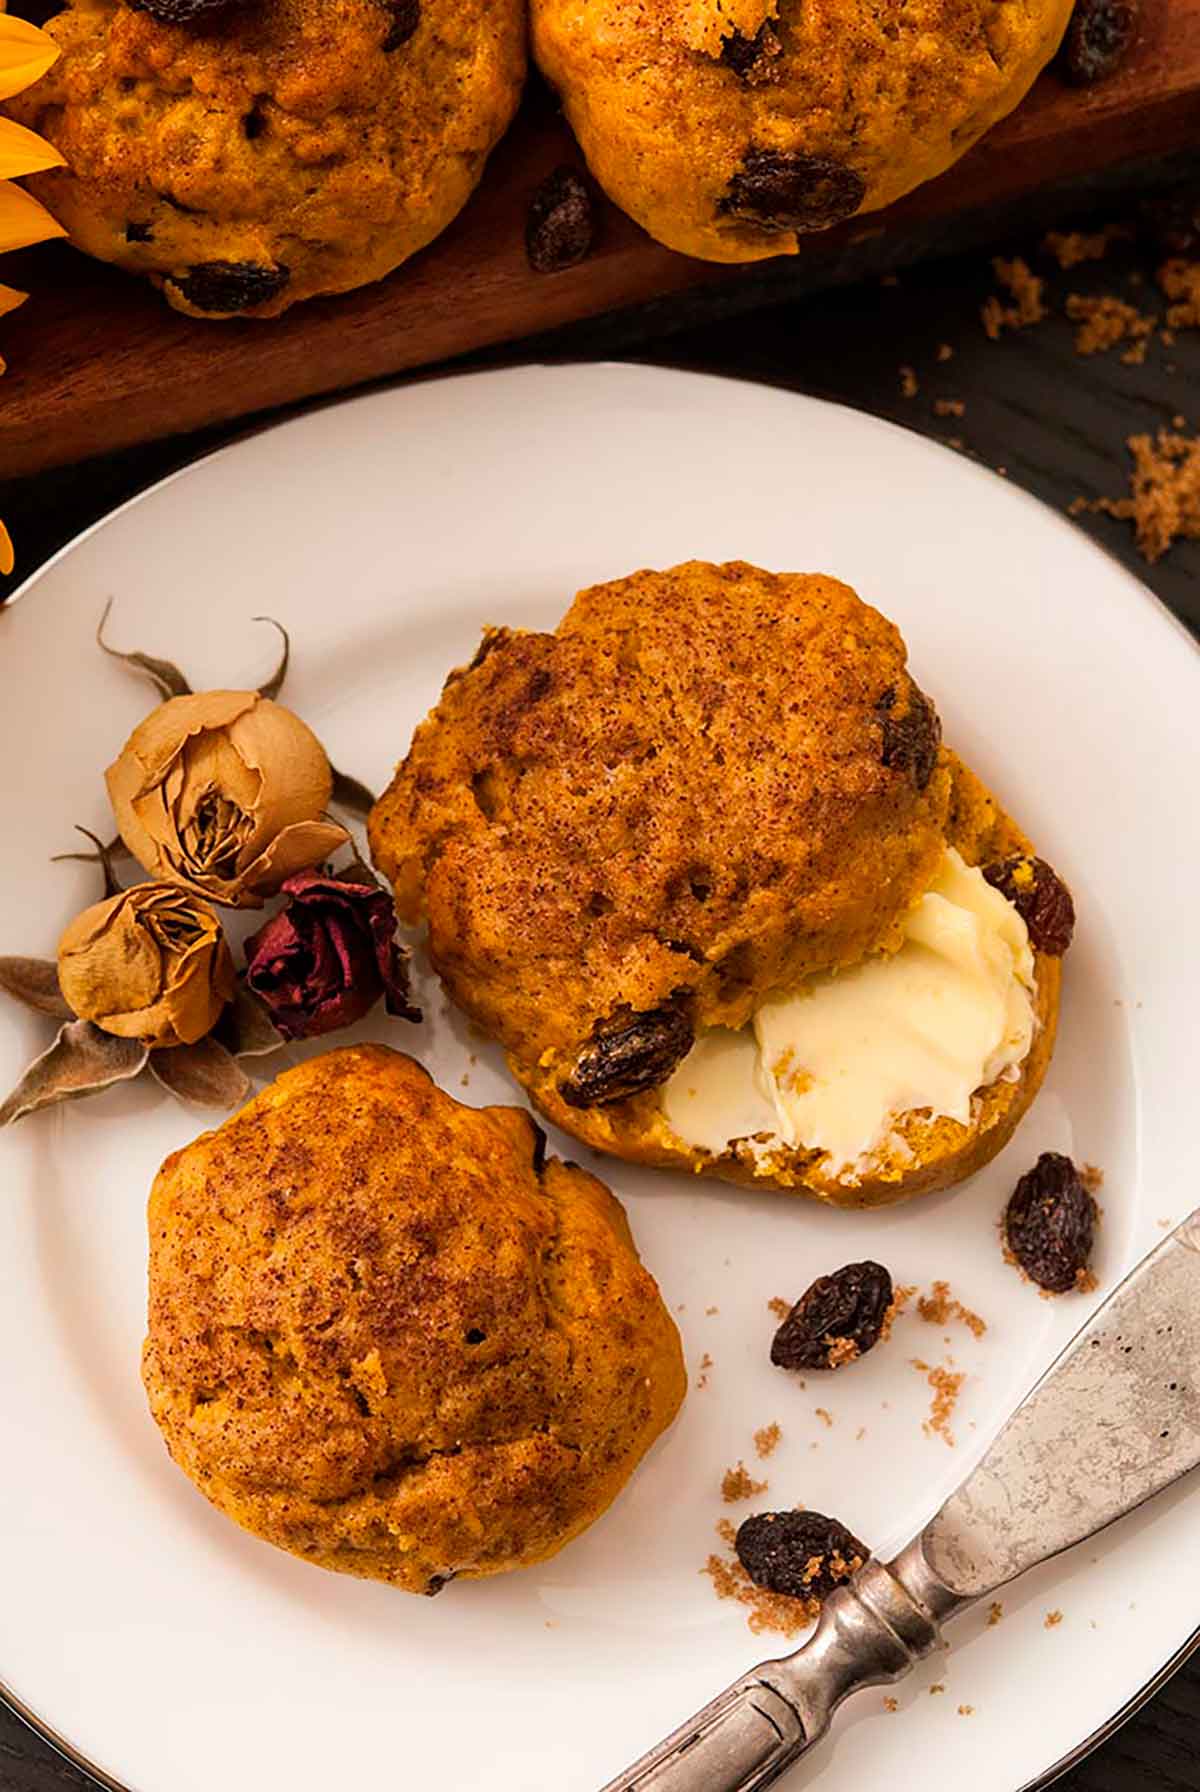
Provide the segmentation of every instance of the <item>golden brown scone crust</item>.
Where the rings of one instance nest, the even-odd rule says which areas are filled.
[[[150,1307],[143,1373],[152,1411],[178,1464],[219,1509],[258,1536],[324,1567],[386,1581],[411,1592],[437,1591],[446,1578],[492,1575],[551,1556],[607,1508],[649,1446],[676,1415],[686,1385],[678,1333],[635,1249],[621,1205],[593,1176],[552,1159],[539,1170],[539,1132],[522,1109],[466,1109],[441,1092],[415,1061],[377,1045],[332,1051],[283,1074],[240,1113],[165,1161],[150,1195]]]
[[[431,954],[456,1003],[507,1048],[522,1081],[551,1053],[568,1059],[619,1003],[646,1012],[684,992],[698,1025],[741,1026],[764,996],[889,944],[905,909],[930,881],[941,854],[950,783],[933,713],[908,676],[899,631],[835,578],[769,574],[745,563],[688,563],[664,572],[647,571],[581,592],[554,634],[492,632],[471,669],[453,674],[369,821],[372,855],[394,886],[402,919],[428,918]]]
[[[63,53],[55,68],[7,109],[55,143],[70,165],[27,182],[85,252],[152,278],[176,308],[197,315],[271,316],[314,294],[338,292],[378,279],[436,237],[464,205],[517,104],[525,69],[525,0],[421,0],[419,22],[408,40],[384,49],[403,11],[384,0],[255,0],[197,25],[169,26],[116,0],[80,0],[48,24]],[[188,277],[216,262],[259,271],[261,299],[226,305],[230,288]],[[269,293],[260,281],[285,268],[287,281]]]
[[[999,1151],[1036,1092],[1054,1046],[1060,963],[1036,953],[1038,1031],[1019,1078],[979,1092],[973,1126],[913,1113],[895,1127],[903,1146],[854,1184],[825,1176],[819,1154],[798,1152],[755,1166],[750,1153],[714,1158],[675,1139],[660,1114],[660,1088],[700,1029],[743,1026],[766,997],[898,943],[900,917],[928,884],[948,844],[974,866],[1029,847],[980,782],[939,741],[935,711],[909,677],[899,632],[835,579],[692,562],[663,573],[645,572],[582,592],[554,635],[490,632],[472,667],[453,674],[370,820],[371,849],[408,921],[428,920],[431,956],[454,1001],[505,1046],[512,1071],[547,1117],[594,1147],[634,1161],[800,1192],[844,1206],[878,1205],[959,1181]],[[676,1016],[676,1045],[655,1076],[626,1098],[580,1106],[564,1096],[605,1020],[624,1014]]]
[[[1072,7],[1069,0],[804,0],[532,0],[533,45],[539,65],[557,89],[592,170],[611,197],[661,242],[690,255],[716,261],[745,261],[796,251],[798,235],[861,211],[877,209],[945,170],[1022,98],[1061,40]]]

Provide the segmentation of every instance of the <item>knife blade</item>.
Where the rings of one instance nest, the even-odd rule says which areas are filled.
[[[860,1689],[897,1680],[941,1642],[940,1624],[1036,1565],[1091,1537],[1200,1464],[1200,1208],[1128,1275],[1037,1382],[970,1473],[913,1541],[888,1565],[870,1560],[826,1601],[812,1639],[792,1655],[759,1664],[607,1787],[602,1792],[761,1792],[816,1744],[842,1701]]]

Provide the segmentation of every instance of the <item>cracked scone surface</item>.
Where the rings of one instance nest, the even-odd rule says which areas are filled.
[[[28,182],[85,252],[152,278],[175,308],[196,316],[274,316],[304,297],[347,290],[380,278],[439,235],[466,202],[517,104],[525,70],[524,0],[253,0],[190,25],[167,25],[119,0],[78,0],[47,25],[63,53],[51,72],[6,109],[56,143],[70,165]]]
[[[688,563],[663,572],[646,571],[581,592],[554,634],[489,632],[472,667],[453,673],[369,821],[372,852],[408,922],[427,921],[431,956],[454,1001],[506,1048],[510,1068],[546,1115],[594,1147],[630,1160],[803,1193],[847,1207],[891,1202],[962,1179],[1001,1147],[1034,1096],[1049,1058],[1058,1008],[1059,962],[1035,954],[1037,1036],[1019,1077],[984,1091],[971,1127],[913,1112],[897,1128],[903,1146],[851,1183],[830,1174],[819,1152],[795,1151],[764,1166],[744,1152],[703,1153],[672,1134],[661,1112],[661,1087],[706,1028],[745,1026],[764,999],[898,946],[903,919],[952,845],[972,867],[1029,846],[1019,829],[942,741],[935,708],[909,675],[900,631],[843,583],[820,575],[772,574],[744,563]]]
[[[467,1109],[443,1093],[415,1061],[377,1045],[331,1051],[283,1074],[235,1117],[166,1160],[150,1194],[150,1307],[143,1373],[151,1408],[176,1462],[217,1507],[252,1532],[323,1567],[386,1581],[411,1592],[436,1592],[449,1578],[497,1574],[550,1556],[603,1512],[680,1405],[685,1387],[680,1341],[653,1279],[640,1263],[620,1204],[583,1170],[543,1158],[541,1136],[521,1109]]]
[[[532,0],[533,42],[538,64],[557,89],[592,171],[615,201],[662,243],[690,255],[717,261],[753,260],[796,250],[798,235],[884,205],[943,171],[1018,103],[1059,44],[1071,12],[1069,0],[816,0]]]

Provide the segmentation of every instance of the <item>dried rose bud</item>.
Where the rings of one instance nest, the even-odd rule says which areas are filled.
[[[247,984],[267,1010],[278,1032],[288,1039],[317,1036],[360,1020],[382,995],[388,1012],[415,1021],[422,1016],[408,1001],[407,955],[395,940],[396,917],[391,897],[378,885],[347,881],[305,870],[288,879],[282,887],[288,904],[246,942]]]
[[[63,996],[76,1015],[108,1033],[143,1042],[146,1046],[170,1048],[201,1040],[213,1026],[234,991],[235,970],[216,915],[206,902],[183,890],[166,884],[141,884],[87,909],[68,926],[58,945],[58,974]]]
[[[332,772],[325,751],[311,730],[291,711],[253,691],[215,691],[171,698],[152,712],[134,732],[105,777],[119,829],[129,851],[150,873],[230,907],[257,907],[292,874],[327,857],[349,838],[342,827],[319,819],[331,796]]]

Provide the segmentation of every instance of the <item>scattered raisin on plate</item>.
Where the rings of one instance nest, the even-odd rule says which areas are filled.
[[[1070,890],[1046,861],[1030,855],[1018,854],[982,867],[983,877],[1017,908],[1026,924],[1031,942],[1036,950],[1051,956],[1061,956],[1071,944],[1075,922],[1075,910]]]
[[[1020,1178],[1006,1210],[1003,1229],[1009,1250],[1029,1278],[1048,1292],[1061,1293],[1081,1285],[1086,1280],[1097,1218],[1097,1206],[1070,1157],[1058,1153],[1043,1152],[1032,1169]]]
[[[629,1004],[621,1004],[608,1017],[596,1023],[589,1042],[580,1050],[571,1073],[560,1085],[560,1093],[569,1105],[583,1108],[616,1102],[664,1082],[690,1050],[693,1040],[692,999],[688,991],[677,991],[667,1002],[652,1010],[634,1011]]]
[[[787,1369],[806,1370],[834,1369],[872,1349],[882,1335],[894,1297],[892,1278],[885,1267],[868,1260],[850,1264],[813,1282],[780,1325],[773,1340],[770,1354],[773,1364]]]
[[[1089,85],[1113,74],[1135,41],[1139,22],[1139,0],[1077,0],[1056,64],[1063,78],[1073,85]]]
[[[745,1520],[736,1533],[735,1550],[744,1570],[756,1584],[772,1592],[790,1597],[823,1600],[869,1558],[870,1552],[841,1522],[811,1510],[760,1513]]]
[[[526,222],[526,251],[530,268],[536,273],[552,273],[562,271],[583,261],[591,251],[595,234],[595,206],[590,186],[581,174],[568,165],[557,167],[537,188],[530,199]]]

